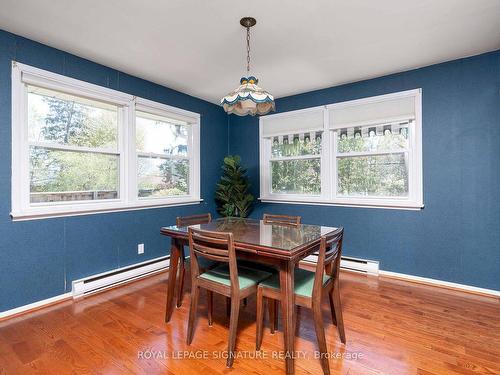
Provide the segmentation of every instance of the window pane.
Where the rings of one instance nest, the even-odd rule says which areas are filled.
[[[404,197],[408,196],[408,170],[406,153],[399,154],[337,158],[338,174],[338,196],[373,196]]]
[[[290,156],[313,155],[317,155],[321,154],[322,134],[320,132],[313,134],[308,133],[301,135],[285,136],[281,139],[278,137],[272,137],[272,157],[285,157]]]
[[[161,197],[185,195],[189,194],[189,160],[175,160],[158,158],[138,157],[138,197]]]
[[[143,152],[147,152],[160,154],[177,155],[187,155],[188,151],[188,127],[187,123],[142,112],[137,112],[136,123],[136,146],[138,151]]]
[[[306,194],[317,195],[321,193],[320,162],[320,158],[316,159],[291,160],[279,161],[271,161],[272,187],[272,193],[295,194]]]
[[[33,86],[28,86],[28,118],[29,142],[48,142],[60,144],[80,146],[84,147],[117,149],[118,129],[118,107],[104,103]]]
[[[397,131],[392,131],[388,129],[373,127],[365,128],[363,129],[359,128],[343,129],[338,131],[337,144],[338,153],[378,151],[389,151],[406,150],[408,147],[408,126],[406,125],[402,127],[399,127]]]
[[[119,195],[119,157],[114,155],[54,150],[37,147],[30,147],[30,203],[91,200],[116,199]]]

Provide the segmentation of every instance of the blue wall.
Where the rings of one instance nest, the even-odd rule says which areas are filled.
[[[220,166],[228,148],[227,137],[227,117],[220,107],[201,100],[94,63],[61,51],[34,42],[0,30],[0,311],[6,310],[71,291],[71,281],[79,278],[168,254],[170,241],[158,233],[161,226],[173,224],[177,215],[211,211],[215,211],[213,199],[214,188],[220,172]],[[9,216],[11,203],[11,59],[54,72],[195,112],[201,114],[201,196],[206,200],[199,205],[177,207],[39,220],[24,222],[12,222]],[[137,255],[137,243],[145,243],[145,255]]]
[[[170,240],[159,235],[160,226],[173,223],[177,215],[211,211],[215,213],[213,194],[223,156],[229,151],[241,155],[249,170],[255,196],[259,196],[258,135],[258,118],[226,116],[220,107],[175,91],[0,30],[0,312],[70,291],[72,280],[167,254]],[[279,99],[276,104],[279,111],[286,111],[415,88],[423,87],[424,211],[412,211],[274,204],[258,204],[251,216],[260,217],[265,212],[300,214],[305,222],[336,226],[343,225],[346,229],[345,255],[381,260],[382,269],[500,290],[500,95],[500,51],[380,78]],[[201,191],[204,202],[198,205],[18,222],[12,222],[9,216],[11,208],[11,59],[16,61],[188,110],[201,113]],[[137,243],[145,243],[146,254],[137,256]]]
[[[304,222],[346,227],[345,255],[380,260],[381,269],[500,290],[500,51],[486,54],[374,79],[278,99],[276,105],[279,112],[287,111],[417,88],[423,88],[423,161],[425,209],[420,211],[275,204],[259,204],[251,216],[260,217],[263,212],[301,215]],[[243,163],[248,166],[255,196],[259,196],[258,118],[230,116],[229,129],[230,153],[241,155]]]

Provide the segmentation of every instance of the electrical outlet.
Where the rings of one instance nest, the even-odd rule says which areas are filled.
[[[138,254],[144,254],[144,244],[142,243],[140,244],[138,244],[137,249]]]

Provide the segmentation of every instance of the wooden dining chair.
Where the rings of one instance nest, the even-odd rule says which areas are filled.
[[[210,327],[212,323],[213,293],[221,294],[231,299],[231,306],[229,330],[227,367],[233,367],[234,355],[240,303],[241,300],[256,292],[258,283],[272,275],[264,271],[237,266],[233,234],[229,233],[206,231],[189,228],[189,238],[191,262],[191,291],[187,338],[187,344],[191,344],[193,338],[195,321],[200,287],[208,290],[208,320]],[[204,272],[200,271],[199,258],[206,258],[223,264]]]
[[[191,225],[206,224],[211,222],[212,218],[210,212],[205,214],[201,214],[188,216],[180,216],[176,218],[176,227],[185,227]],[[182,249],[180,261],[178,274],[177,289],[177,297],[176,306],[181,307],[182,303],[184,286],[185,274],[186,265],[189,258],[185,256],[184,249]],[[206,260],[200,264],[201,269],[206,269],[215,267],[218,263]]]
[[[298,227],[301,223],[301,217],[299,216],[280,215],[268,214],[264,213],[263,218],[264,224],[268,224],[287,225],[294,226]]]
[[[180,216],[176,218],[176,226],[179,227],[187,226],[192,225],[203,224],[210,223],[212,219],[210,212],[205,214],[201,214],[188,216]]]
[[[314,253],[301,260],[298,265],[299,267],[300,268],[311,271],[315,271],[317,264],[318,261],[319,251],[318,251]]]
[[[301,223],[301,216],[280,215],[270,214],[265,213],[263,216],[263,220],[264,224],[286,225],[289,226],[298,227]],[[278,325],[278,301],[274,300],[268,302],[270,326],[270,330],[273,335]]]
[[[333,322],[337,325],[337,329],[342,343],[346,343],[340,298],[339,277],[340,261],[344,229],[340,228],[330,233],[321,237],[318,260],[315,272],[311,272],[300,268],[295,268],[295,305],[312,308],[315,329],[319,347],[321,364],[324,374],[330,374],[326,341],[321,310],[321,302],[323,293],[328,293],[330,302]],[[256,349],[260,351],[263,333],[264,298],[269,301],[281,300],[279,277],[274,276],[259,283],[257,294],[257,318]]]

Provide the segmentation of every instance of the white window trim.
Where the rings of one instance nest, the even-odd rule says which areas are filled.
[[[421,89],[415,89],[383,95],[293,111],[260,117],[259,124],[260,182],[260,200],[264,202],[294,204],[327,205],[357,207],[418,210],[424,207],[423,198],[422,153],[422,114]],[[330,128],[329,119],[330,109],[379,102],[396,99],[403,97],[413,97],[415,101],[415,117],[413,123],[413,132],[409,148],[409,197],[396,198],[392,197],[337,197],[336,138],[338,125],[335,129]],[[264,120],[270,118],[293,116],[307,111],[322,110],[324,114],[324,122],[322,142],[321,167],[321,181],[322,189],[320,195],[275,194],[271,193],[270,152],[270,136],[264,137],[263,132]],[[389,122],[408,119],[407,118],[376,119],[378,124],[381,120]],[[371,125],[371,123],[364,123],[355,125]]]
[[[87,214],[193,204],[201,203],[200,192],[200,114],[140,98],[114,90],[43,70],[13,61],[12,66],[12,177],[11,181],[12,189],[11,197],[12,203],[11,217],[15,220],[25,220],[64,216],[71,216]],[[111,153],[120,155],[120,190],[118,199],[95,201],[52,202],[48,204],[31,204],[29,196],[29,157],[27,111],[27,84],[30,84],[110,103],[119,106],[118,116],[119,138],[118,150]],[[188,158],[190,162],[190,186],[189,195],[163,198],[137,198],[137,191],[135,129],[135,113],[136,109],[158,115],[184,120],[190,123],[190,133],[188,139]],[[105,153],[111,150],[100,150]]]

